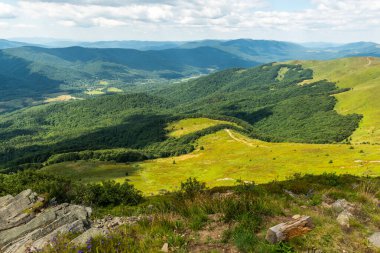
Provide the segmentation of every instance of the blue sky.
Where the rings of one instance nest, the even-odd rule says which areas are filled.
[[[310,8],[312,8],[312,4],[311,1],[307,0],[291,0],[287,1],[281,0],[271,0],[269,1],[268,1],[273,9],[273,10],[284,11],[297,11],[304,10]]]
[[[101,40],[178,40],[225,39],[245,38],[281,40],[285,41],[304,42],[318,41],[333,42],[373,41],[380,42],[380,0],[203,0],[0,0],[0,38],[41,37],[88,41]]]

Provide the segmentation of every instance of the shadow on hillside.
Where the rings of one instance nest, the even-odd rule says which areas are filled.
[[[4,149],[0,151],[0,163],[8,163],[9,166],[20,164],[33,163],[38,163],[46,161],[52,154],[86,150],[93,150],[117,148],[125,148],[140,149],[155,143],[163,141],[167,139],[165,127],[170,116],[164,115],[140,114],[135,114],[126,118],[122,124],[99,129],[87,134],[50,145],[35,145],[17,149]]]
[[[103,128],[91,133],[72,139],[57,143],[54,147],[54,151],[65,151],[89,149],[90,150],[113,148],[143,148],[154,143],[163,141],[167,138],[165,129],[168,116],[162,115],[137,114],[127,117],[122,124],[114,126]]]
[[[251,113],[238,111],[236,112],[231,111],[229,112],[225,112],[225,114],[229,116],[238,118],[243,120],[253,125],[254,124],[272,115],[273,115],[273,113],[272,109],[267,107],[268,108],[264,108]]]
[[[7,54],[6,52],[0,51],[0,82],[1,86],[0,101],[5,101],[18,98],[22,98],[26,99],[31,98],[42,98],[51,93],[59,91],[59,86],[61,82],[49,78],[40,73],[31,73],[31,66],[32,62]]]

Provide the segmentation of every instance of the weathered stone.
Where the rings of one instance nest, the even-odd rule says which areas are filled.
[[[168,243],[164,243],[161,249],[161,252],[169,252],[169,247]]]
[[[48,245],[54,243],[58,235],[72,232],[83,233],[71,242],[77,245],[84,244],[91,238],[105,234],[121,225],[126,224],[132,225],[143,219],[153,219],[149,216],[115,217],[109,215],[103,219],[97,220],[93,225],[90,220],[90,216],[92,212],[91,208],[77,205],[63,204],[39,210],[39,214],[35,212],[40,204],[44,203],[45,199],[40,197],[35,193],[30,190],[26,190],[14,197],[9,195],[0,198],[0,252],[7,253],[15,253],[36,252]]]
[[[63,204],[50,208],[42,210],[39,214],[34,213],[35,206],[39,202],[43,203],[44,199],[40,197],[35,193],[30,190],[26,190],[14,197],[8,196],[0,198],[0,251],[7,253],[16,253],[40,249],[49,243],[60,233],[66,233],[71,231],[82,232],[90,225],[90,219],[91,209],[81,206],[75,205]]]
[[[374,246],[378,248],[380,248],[380,232],[376,232],[369,237],[369,242]]]
[[[266,240],[272,244],[288,240],[295,237],[303,235],[307,233],[312,230],[313,226],[312,222],[311,217],[307,216],[294,216],[295,218],[290,221],[285,223],[281,223],[268,229],[266,236]]]
[[[9,195],[5,195],[7,196],[0,197],[0,209],[4,207],[10,203],[13,199],[13,196]]]
[[[37,195],[30,190],[26,190],[13,197],[9,195],[1,198],[0,213],[0,231],[7,229],[12,228],[28,221],[32,218],[32,214],[27,212],[28,209],[32,208],[37,200]],[[1,239],[0,244],[1,246]]]
[[[343,227],[349,228],[350,227],[349,220],[350,222],[350,217],[354,216],[349,212],[350,211],[345,210],[343,211],[339,214],[337,218],[337,222]]]
[[[71,241],[71,244],[76,245],[82,245],[84,244],[91,239],[95,237],[107,234],[109,231],[108,229],[104,228],[90,228],[82,234],[80,235],[76,238]]]
[[[71,223],[67,224],[66,224],[58,228],[49,234],[39,239],[32,244],[32,248],[36,249],[36,250],[44,248],[46,246],[52,242],[57,238],[58,234],[69,233],[67,232],[79,233],[83,233],[86,229],[86,224],[81,220],[77,220]]]
[[[350,211],[354,209],[354,205],[346,200],[344,199],[340,199],[336,201],[330,206],[336,211],[339,212],[341,212],[345,210]]]

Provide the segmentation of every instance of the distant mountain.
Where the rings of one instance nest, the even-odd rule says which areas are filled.
[[[147,41],[129,40],[107,41],[96,41],[90,42],[59,39],[49,38],[15,38],[14,41],[18,41],[26,45],[40,45],[41,47],[54,48],[74,47],[77,46],[91,48],[114,48],[133,49],[146,51],[147,50],[161,50],[180,47],[180,45],[186,42],[166,41]]]
[[[126,49],[147,50],[161,50],[175,48],[179,47],[184,42],[173,42],[167,41],[169,42],[162,41],[164,42],[156,41],[101,41],[97,42],[86,42],[78,44],[79,46],[91,48],[122,48]]]
[[[329,43],[311,43],[299,44],[281,41],[261,40],[239,39],[237,40],[222,41],[216,40],[210,40],[190,42],[184,44],[179,47],[184,48],[195,48],[201,46],[207,46],[214,47],[229,53],[237,55],[242,58],[265,63],[272,62],[287,61],[292,59],[303,60],[324,60],[354,56],[380,56],[380,45],[370,42],[361,42],[345,44],[341,45]]]
[[[344,45],[338,48],[340,52],[340,54],[342,54],[346,56],[380,56],[380,45],[375,43],[369,42],[360,42],[356,43],[352,43]]]
[[[144,41],[132,40],[110,41],[101,41],[87,42],[64,40],[60,40],[45,38],[19,38],[20,42],[4,43],[5,48],[10,48],[35,44],[42,45],[41,47],[51,48],[80,47],[105,49],[106,48],[133,49],[143,51],[155,50],[178,49],[192,49],[200,47],[212,47],[246,60],[266,63],[293,60],[325,60],[345,57],[350,56],[376,56],[380,55],[379,45],[372,42],[359,42],[346,44],[342,44],[323,42],[294,43],[282,41],[245,39],[225,40],[176,41]]]
[[[45,43],[61,43],[65,45],[72,43],[77,43],[84,46],[56,48],[29,46],[24,42],[0,41],[1,46],[8,48],[0,51],[0,112],[7,111],[37,103],[54,93],[63,93],[80,97],[89,95],[106,93],[110,90],[120,92],[128,90],[136,91],[135,87],[145,87],[141,91],[150,88],[156,88],[163,83],[169,80],[178,80],[210,73],[219,70],[240,67],[249,67],[265,63],[295,60],[323,60],[357,56],[380,56],[380,45],[370,42],[360,42],[330,47],[312,48],[289,42],[266,40],[236,39],[238,40],[209,40],[185,42],[123,41],[86,42],[60,41],[45,41]],[[140,49],[125,49],[120,47],[131,47]]]
[[[308,48],[316,48],[323,49],[327,48],[338,47],[343,45],[345,45],[341,43],[337,43],[321,42],[307,42],[303,43],[300,43],[300,45],[301,45]]]
[[[33,45],[31,44],[21,42],[5,40],[4,39],[0,39],[0,49],[4,49],[20,47],[24,46]]]
[[[121,89],[142,82],[148,82],[162,80],[168,80],[188,77],[194,75],[206,74],[216,70],[220,70],[235,67],[248,67],[255,66],[261,63],[242,59],[237,56],[215,48],[205,47],[190,49],[176,49],[141,51],[129,49],[102,49],[75,47],[53,49],[36,47],[21,47],[8,49],[0,51],[0,111],[7,111],[25,106],[35,102],[34,100],[41,101],[52,93],[67,92],[71,94],[83,95],[84,91],[96,89],[100,94],[102,89],[107,88],[103,83],[111,83]],[[9,103],[4,104],[7,100]]]
[[[293,43],[278,41],[262,40],[240,39],[235,40],[223,41],[214,40],[210,40],[193,42],[186,43],[180,46],[182,48],[194,48],[202,46],[208,46],[217,48],[226,52],[238,55],[240,57],[251,60],[262,62],[283,61],[285,60],[299,58],[306,50],[305,48],[297,44]]]

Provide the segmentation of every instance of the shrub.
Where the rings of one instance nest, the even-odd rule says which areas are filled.
[[[126,180],[123,184],[117,183],[114,181],[103,181],[102,184],[89,184],[86,188],[83,198],[82,202],[89,205],[102,206],[114,206],[122,204],[127,205],[136,205],[142,202],[143,198],[141,192],[135,189],[133,185],[130,185]]]
[[[203,192],[206,188],[206,184],[203,182],[198,181],[196,178],[189,177],[185,182],[181,182],[180,195],[186,198],[190,198],[192,199],[198,194]]]
[[[0,175],[0,196],[8,194],[15,195],[24,190],[31,189],[40,194],[46,194],[47,198],[51,199],[54,198],[59,204],[64,202],[96,206],[106,206],[123,204],[126,205],[136,205],[142,202],[143,198],[140,191],[136,190],[133,185],[131,185],[126,181],[122,184],[111,181],[106,181],[101,184],[83,184],[74,182],[71,180],[63,177],[47,174],[41,171],[25,170],[9,175]]]

